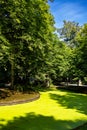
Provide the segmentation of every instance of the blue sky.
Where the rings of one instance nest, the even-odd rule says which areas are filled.
[[[54,0],[54,2],[49,2],[51,13],[53,14],[55,21],[55,26],[58,28],[62,26],[63,24],[63,20],[70,21],[74,21],[79,23],[79,25],[84,25],[82,24],[87,23],[87,0]]]

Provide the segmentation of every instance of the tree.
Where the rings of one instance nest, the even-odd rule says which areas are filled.
[[[77,43],[75,39],[77,33],[79,32],[80,28],[79,24],[75,22],[67,21],[64,20],[64,22],[63,20],[64,24],[62,28],[58,29],[58,31],[60,38],[66,42],[70,47],[73,47],[77,46]]]
[[[0,34],[0,81],[2,82],[3,81],[4,83],[5,79],[7,81],[9,77],[9,74],[7,69],[10,69],[8,68],[10,67],[7,68],[7,64],[9,64],[8,61],[9,63],[8,59],[9,51],[9,44],[7,40],[6,41],[5,37]],[[4,77],[4,75],[5,75],[5,76]]]
[[[53,80],[53,82],[60,80],[62,77],[62,79],[65,78],[65,80],[68,76],[68,71],[70,67],[70,65],[69,61],[70,63],[69,59],[70,61],[71,50],[64,42],[60,41],[59,40],[58,36],[54,34],[52,42],[52,47],[50,52],[49,52],[50,54],[48,58],[48,62],[47,62],[49,67],[46,67],[50,69],[48,71],[50,76]]]
[[[81,58],[80,63],[80,67],[81,65],[80,69],[83,71],[84,75],[82,76],[86,76],[87,74],[87,65],[86,61],[87,57],[87,24],[84,24],[84,25],[78,34],[76,38],[77,41],[79,46],[78,47],[78,51],[80,54],[80,60]]]
[[[14,88],[14,78],[18,79],[18,78],[22,76],[26,81],[26,83],[27,83],[29,75],[33,74],[32,75],[34,76],[37,75],[37,72],[42,72],[43,74],[43,67],[46,61],[46,54],[47,56],[50,48],[50,45],[54,29],[53,24],[54,26],[54,22],[53,17],[49,11],[49,7],[46,0],[45,1],[41,0],[34,1],[30,0],[31,1],[22,0],[16,1],[18,0],[11,0],[5,1],[7,0],[1,0],[0,3],[0,30],[1,36],[5,36],[4,37],[9,44],[9,49],[8,54],[6,58],[6,61],[8,58],[9,63],[6,64],[6,67],[9,68],[8,66],[11,66],[10,69],[11,70],[7,69],[9,71],[10,71],[11,76],[11,80],[12,88]]]
[[[72,53],[70,63],[71,65],[69,69],[69,74],[71,78],[78,81],[80,79],[81,80],[85,79],[83,78],[86,77],[87,69],[86,70],[87,62],[86,64],[87,52],[87,46],[86,48],[87,44],[86,46],[87,42],[87,24],[85,24],[79,31],[76,35],[75,39],[77,44],[76,48],[74,48],[72,49]]]

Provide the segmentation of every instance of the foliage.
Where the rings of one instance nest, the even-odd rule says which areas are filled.
[[[11,76],[12,77],[8,79],[11,80],[12,86],[13,88],[14,84],[14,79],[15,81],[20,78],[25,79],[26,84],[27,84],[29,75],[33,75],[35,77],[36,74],[40,72],[43,72],[43,67],[47,58],[45,57],[47,56],[49,51],[52,34],[54,30],[53,23],[54,25],[53,17],[50,13],[49,11],[49,7],[46,1],[39,0],[35,1],[29,0],[31,1],[22,0],[20,3],[20,0],[18,1],[10,0],[6,1],[2,0],[0,2],[0,18],[1,16],[0,25],[0,34],[1,44],[5,52],[8,53],[5,58],[6,59],[1,60],[1,65],[4,60],[9,62],[4,63],[5,67],[6,65],[7,70]],[[7,42],[10,44],[4,46],[5,42]],[[3,55],[1,52],[0,55]],[[8,50],[8,51],[6,50],[7,48]],[[4,54],[3,58],[5,56]]]
[[[86,45],[87,43],[87,25],[84,25],[84,27],[80,27],[78,23],[74,22],[66,21],[64,21],[64,26],[60,29],[58,29],[59,34],[59,38],[58,37],[54,32],[55,32],[54,23],[54,19],[49,9],[48,0],[39,0],[35,1],[29,0],[31,1],[22,0],[16,1],[18,0],[12,0],[4,1],[6,0],[1,0],[0,3],[0,57],[0,82],[11,82],[12,89],[16,89],[14,84],[25,84],[25,86],[30,85],[31,87],[31,79],[33,79],[33,82],[40,81],[41,83],[46,81],[46,75],[48,75],[49,79],[49,81],[53,80],[54,83],[57,80],[63,79],[67,79],[67,77],[74,78],[82,78],[87,77],[86,72],[87,74],[87,67],[86,69],[87,63],[86,64],[87,54],[86,56],[87,49]],[[61,38],[62,38],[62,40],[58,39]]]
[[[79,24],[73,21],[74,22],[69,21],[65,21],[64,19],[63,23],[64,21],[64,24],[62,28],[58,29],[58,34],[59,32],[60,38],[62,38],[70,47],[74,47],[77,46],[77,41],[76,43],[75,37],[77,33],[78,31],[79,33],[80,28]]]
[[[78,43],[79,43],[78,50],[80,56],[79,60],[80,58],[80,69],[83,73],[83,77],[84,75],[86,78],[87,74],[87,65],[86,61],[87,57],[87,24],[85,24],[82,28],[80,32],[78,34],[76,38]]]
[[[80,27],[78,24],[78,23],[67,21],[69,22],[65,21],[64,20],[64,24],[63,28],[59,29],[58,31],[60,35],[60,36],[65,43],[68,44],[71,49],[71,53],[70,53],[68,61],[69,63],[68,75],[70,79],[73,79],[78,81],[79,79],[84,80],[84,76],[85,78],[87,75],[86,76],[87,70],[87,66],[86,68],[87,64],[86,62],[87,56],[87,50],[86,45],[87,47],[86,43],[87,45],[87,24],[83,25],[85,26]]]

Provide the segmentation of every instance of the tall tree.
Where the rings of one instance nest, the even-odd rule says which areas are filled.
[[[43,1],[44,0],[33,0],[35,1],[29,0],[31,1],[22,0],[16,1],[18,0],[11,0],[5,1],[7,0],[1,0],[0,3],[0,31],[2,36],[4,36],[4,37],[9,44],[9,51],[8,55],[9,63],[11,67],[10,71],[11,75],[11,79],[12,89],[14,85],[14,79],[15,75],[21,77],[19,76],[23,76],[26,80],[30,73],[31,73],[34,75],[36,75],[38,71],[42,71],[43,73],[43,67],[45,63],[46,57],[48,54],[50,46],[52,34],[54,30],[53,23],[54,25],[53,17],[50,12],[49,9],[49,7],[47,3],[47,0]]]
[[[53,40],[52,43],[52,50],[50,51],[50,55],[49,56],[51,57],[48,58],[48,62],[50,65],[50,67],[49,72],[52,78],[52,79],[57,80],[58,80],[64,77],[65,78],[67,78],[68,74],[68,71],[70,67],[70,65],[69,61],[70,63],[69,59],[70,61],[71,50],[64,42],[60,41],[59,40],[58,36],[54,34]]]
[[[72,53],[70,62],[71,66],[69,69],[69,74],[71,77],[76,79],[77,80],[81,79],[81,80],[85,79],[83,78],[86,77],[87,73],[87,68],[86,70],[87,66],[86,68],[87,64],[86,62],[87,56],[87,24],[85,24],[85,25],[81,27],[81,28],[77,34],[75,38],[77,44],[76,48],[72,49]]]
[[[80,63],[80,68],[83,72],[85,77],[87,74],[87,61],[86,63],[87,55],[87,24],[84,24],[84,25],[80,31],[77,35],[76,39],[78,43],[79,47],[78,45],[78,51],[80,54],[80,60],[81,58]]]
[[[60,38],[64,41],[71,47],[73,47],[77,46],[77,43],[75,39],[77,33],[80,29],[80,28],[79,24],[75,22],[67,21],[63,20],[65,21],[63,21],[64,23],[63,27],[58,29],[58,31]]]

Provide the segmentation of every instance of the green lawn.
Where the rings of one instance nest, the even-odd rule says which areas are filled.
[[[40,92],[41,96],[39,100],[33,102],[22,104],[10,106],[0,106],[0,130],[68,130],[76,127],[83,124],[83,123],[87,122],[87,95],[80,94],[68,92],[67,91],[55,90],[51,90],[44,92]]]

